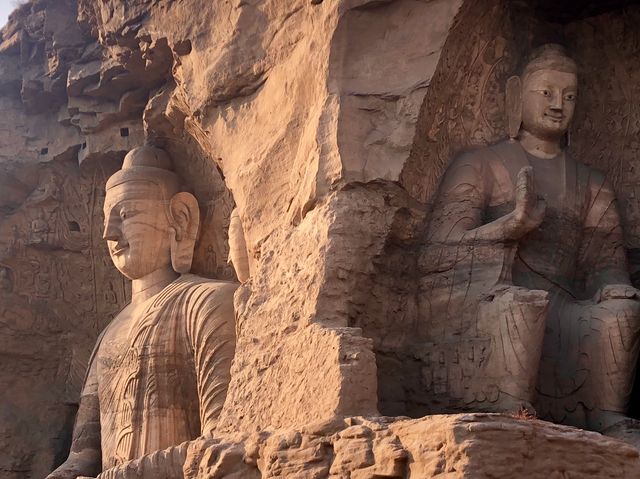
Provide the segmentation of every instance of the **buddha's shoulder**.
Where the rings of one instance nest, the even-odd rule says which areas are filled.
[[[585,171],[584,177],[586,176],[587,180],[586,182],[588,191],[592,200],[608,201],[612,201],[616,196],[615,190],[607,175],[601,170],[589,166],[585,164],[580,163]]]
[[[575,161],[576,165],[576,168],[581,176],[588,177],[590,182],[596,184],[602,184],[607,183],[607,176],[604,171],[589,165],[580,161]]]
[[[589,188],[598,190],[603,189],[611,189],[612,187],[605,172],[601,170],[576,159],[571,156],[567,155],[567,159],[574,164],[575,170],[577,174],[577,180],[579,183],[589,187]]]
[[[491,145],[478,147],[462,151],[455,157],[449,166],[449,171],[471,170],[477,174],[485,171],[502,170],[505,159],[513,158],[520,154],[518,147],[514,142],[505,141]]]
[[[498,161],[503,157],[510,157],[521,154],[519,146],[516,142],[506,140],[494,144],[467,149],[459,153],[454,160],[459,163],[468,163],[472,164],[489,163]]]

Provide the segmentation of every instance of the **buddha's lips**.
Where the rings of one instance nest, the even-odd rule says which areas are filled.
[[[562,115],[557,115],[545,114],[545,116],[549,118],[553,121],[560,122],[563,120],[564,116]]]
[[[118,255],[122,253],[128,249],[129,247],[128,243],[127,245],[118,246],[112,249],[111,250],[111,254],[114,255]]]

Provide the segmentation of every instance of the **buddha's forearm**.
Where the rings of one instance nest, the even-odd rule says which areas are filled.
[[[229,441],[209,435],[204,435],[195,439],[167,449],[153,453],[138,459],[113,468],[100,474],[96,479],[183,479],[186,473],[190,478],[195,471],[199,471],[201,477],[253,477],[258,471],[256,464],[257,457],[247,453],[244,445],[247,440]]]
[[[145,456],[110,469],[103,472],[98,475],[98,479],[138,479],[142,478],[147,479],[178,479],[183,477],[183,467],[186,460],[189,441],[180,445],[174,446],[164,450],[154,452]]]
[[[433,242],[436,243],[454,245],[472,245],[478,243],[496,243],[516,240],[526,233],[519,227],[515,212],[512,212],[489,223],[470,229],[465,229],[459,226],[451,230],[444,240]]]
[[[500,242],[518,239],[517,228],[515,222],[514,213],[512,212],[480,227],[467,231],[462,238],[463,243],[482,242]]]
[[[78,476],[95,476],[101,469],[101,454],[99,408],[97,395],[87,394],[82,397],[75,424],[70,454],[65,462],[47,477],[47,479],[74,479]]]
[[[84,476],[93,477],[100,471],[101,455],[99,450],[85,450],[80,452],[72,452],[64,463],[49,475],[46,479],[75,479],[79,476]]]

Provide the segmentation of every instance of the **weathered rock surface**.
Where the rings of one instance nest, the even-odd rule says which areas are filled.
[[[525,477],[535,479],[574,477],[605,478],[640,478],[640,452],[627,444],[593,433],[531,419],[520,419],[501,415],[467,414],[463,415],[433,416],[415,420],[384,418],[371,419],[356,417],[312,424],[297,429],[229,435],[183,445],[183,467],[178,476],[189,479],[222,478],[350,478],[354,479],[377,478],[458,478]],[[135,462],[104,475],[100,479],[134,479],[143,468]],[[158,455],[157,464],[169,459],[167,455]]]
[[[0,477],[8,479],[44,476],[62,459],[69,445],[68,429],[72,426],[88,359],[97,335],[126,301],[128,287],[114,273],[101,237],[103,181],[117,164],[108,147],[103,150],[100,163],[78,168],[77,154],[83,146],[82,134],[71,125],[66,110],[66,83],[68,66],[79,59],[87,43],[74,20],[75,4],[65,1],[22,5],[3,30],[0,58],[0,185],[0,277],[0,385]]]
[[[221,428],[286,427],[339,414],[371,414],[377,411],[375,361],[370,342],[350,325],[354,314],[351,294],[345,294],[372,272],[369,259],[382,249],[398,207],[386,208],[383,190],[395,188],[389,184],[370,195],[366,189],[342,190],[346,184],[379,178],[397,180],[402,160],[408,155],[420,104],[460,2],[434,1],[371,2],[367,1],[323,2],[315,6],[306,0],[214,3],[197,1],[161,2],[163,6],[151,7],[151,2],[80,2],[80,9],[111,58],[136,58],[155,45],[166,45],[172,54],[172,81],[161,88],[147,106],[145,125],[147,133],[180,152],[185,138],[219,168],[235,202],[244,229],[250,257],[252,277],[238,296],[238,346],[227,403],[221,417]],[[393,53],[410,38],[418,39],[411,46],[410,59],[400,59]],[[368,201],[359,212],[363,225],[353,225],[357,191]],[[295,375],[303,379],[282,395],[282,384]],[[133,72],[137,64],[125,60],[124,69]],[[356,226],[360,239],[352,241]],[[315,374],[301,374],[311,366]],[[328,355],[318,355],[317,351],[334,351]],[[369,217],[380,207],[379,217]],[[380,28],[368,28],[375,21]]]
[[[64,458],[85,364],[99,331],[127,300],[127,287],[110,265],[101,238],[103,181],[128,151],[147,137],[170,153],[199,200],[204,220],[193,271],[204,276],[231,279],[225,229],[235,205],[246,238],[250,277],[236,294],[238,349],[220,427],[225,449],[201,448],[191,464],[204,477],[281,477],[305,470],[301,477],[348,477],[395,477],[394,466],[419,478],[438,470],[443,477],[469,477],[487,463],[496,478],[519,468],[526,477],[565,475],[633,477],[638,455],[620,443],[591,434],[532,421],[444,418],[392,422],[352,420],[354,429],[340,437],[344,424],[318,432],[303,432],[300,425],[345,416],[386,414],[421,416],[425,410],[418,400],[422,380],[407,344],[417,321],[415,260],[430,198],[449,158],[458,150],[500,139],[504,131],[501,102],[503,81],[516,67],[520,54],[550,30],[563,29],[587,70],[599,72],[585,88],[587,110],[580,112],[571,146],[589,163],[615,172],[632,260],[637,253],[635,186],[639,97],[630,86],[637,73],[637,6],[584,20],[575,1],[557,6],[567,27],[558,27],[519,2],[443,0],[181,0],[35,0],[21,6],[1,33],[0,63],[0,259],[11,300],[1,303],[2,313],[0,391],[0,478],[41,478]],[[604,154],[608,139],[591,133],[604,126],[615,133],[615,155]],[[273,428],[300,432],[288,434],[264,433],[244,442],[240,438]],[[486,459],[485,451],[505,459],[495,463]],[[596,99],[601,89],[616,101]],[[512,18],[531,19],[518,29]],[[617,111],[626,111],[624,119],[612,120]],[[219,461],[231,469],[215,472]]]

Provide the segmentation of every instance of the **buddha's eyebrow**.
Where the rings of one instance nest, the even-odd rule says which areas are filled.
[[[105,212],[109,210],[111,210],[115,208],[121,207],[123,202],[127,200],[120,199],[112,202],[105,202],[104,206],[104,210]]]

